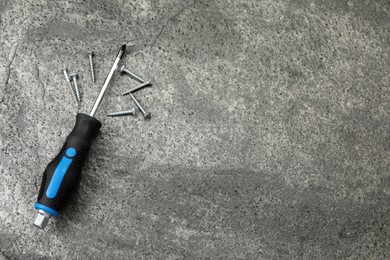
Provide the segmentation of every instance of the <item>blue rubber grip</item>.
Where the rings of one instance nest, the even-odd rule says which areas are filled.
[[[81,179],[81,172],[93,139],[96,135],[102,124],[96,119],[88,115],[79,113],[76,117],[76,122],[74,127],[71,132],[67,137],[61,150],[47,166],[44,171],[42,178],[41,186],[38,194],[37,203],[35,204],[35,208],[46,212],[54,216],[67,204],[72,194],[76,189]]]
[[[55,198],[61,185],[63,179],[73,160],[72,158],[77,154],[76,150],[73,148],[68,148],[66,151],[66,155],[61,158],[60,162],[57,167],[50,182],[47,190],[46,191],[46,196],[51,199]]]

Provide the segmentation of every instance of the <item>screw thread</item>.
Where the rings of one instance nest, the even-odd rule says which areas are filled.
[[[113,116],[111,117],[118,116],[129,115],[133,115],[135,114],[135,110],[133,107],[131,110],[123,111],[113,112],[106,115],[109,116]]]
[[[72,96],[77,106],[79,106],[79,104],[78,100],[76,96],[75,90],[71,82],[67,72],[67,71],[66,67],[63,71],[64,75],[69,87],[70,92],[71,90]]]
[[[95,76],[94,67],[92,54],[90,54],[89,57],[90,69],[92,81],[94,82],[96,81]]]
[[[76,96],[79,103],[81,101],[80,97],[80,93],[76,77],[73,77],[74,88],[75,90]]]
[[[79,102],[75,92],[75,89],[70,81],[68,81],[68,83],[70,90],[72,94],[72,96],[77,105],[79,105]]]

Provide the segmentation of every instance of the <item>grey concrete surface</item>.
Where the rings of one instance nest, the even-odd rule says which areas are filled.
[[[384,259],[390,259],[390,6],[389,0],[327,0],[243,0],[181,1],[177,0],[99,1],[0,0],[0,258],[11,259]],[[131,108],[130,98],[119,95],[137,83],[117,74],[96,117],[104,123],[89,155],[77,194],[68,207],[42,231],[32,227],[35,202],[44,168],[57,152],[71,129],[77,112],[88,112],[95,99],[119,46],[124,43],[131,47],[123,63],[155,85],[135,94],[154,116],[148,122],[139,117],[107,118],[106,112]],[[78,109],[74,106],[61,70],[65,66],[81,75],[82,106]],[[96,85],[91,82],[86,51],[90,48],[96,52]]]

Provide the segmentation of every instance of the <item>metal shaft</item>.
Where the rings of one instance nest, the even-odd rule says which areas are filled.
[[[72,96],[78,107],[79,104],[75,91],[74,87],[73,87],[67,72],[67,71],[66,67],[63,71],[65,78],[68,84],[70,90],[72,94]]]
[[[148,81],[146,82],[141,84],[123,93],[122,94],[122,95],[126,95],[130,93],[132,93],[147,86],[151,85],[152,84]]]
[[[123,45],[119,51],[117,55],[113,65],[106,79],[105,80],[101,90],[91,110],[89,115],[93,117],[94,117],[99,106],[102,100],[110,82],[114,73],[117,68],[119,62],[125,52],[126,48],[126,45]]]

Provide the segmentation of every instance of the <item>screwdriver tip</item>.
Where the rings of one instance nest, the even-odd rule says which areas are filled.
[[[119,57],[121,59],[125,53],[126,49],[126,44],[123,44],[121,48],[118,53],[117,57]]]

